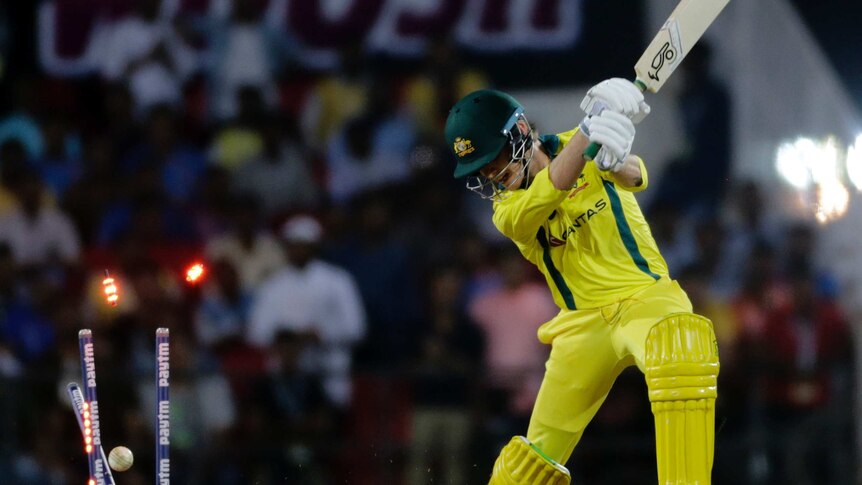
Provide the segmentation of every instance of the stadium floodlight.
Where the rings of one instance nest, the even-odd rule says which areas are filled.
[[[834,137],[830,137],[817,144],[816,154],[816,158],[806,158],[813,182],[820,186],[832,186],[835,184],[841,184],[841,175],[839,169],[839,150],[837,141]]]
[[[850,196],[843,180],[844,167],[841,166],[842,147],[834,136],[819,140],[801,137],[793,141],[783,143],[776,149],[775,166],[780,177],[793,187],[800,199],[811,211],[818,222],[824,224],[842,217],[848,209]],[[858,158],[859,187],[862,186],[862,136],[857,142],[857,149],[853,154],[854,160]],[[848,175],[851,161],[850,155],[848,151]]]
[[[816,195],[817,199],[814,209],[814,214],[817,221],[822,224],[827,223],[842,217],[846,214],[849,204],[850,197],[847,189],[839,180],[834,180],[818,186]]]
[[[810,166],[817,160],[819,150],[817,145],[814,140],[802,137],[792,142],[784,142],[777,148],[775,163],[776,169],[781,177],[788,183],[797,189],[802,190],[808,189],[812,186],[813,182]]]
[[[857,136],[854,144],[848,148],[846,160],[846,170],[848,178],[852,184],[856,187],[857,191],[862,191],[862,134]]]

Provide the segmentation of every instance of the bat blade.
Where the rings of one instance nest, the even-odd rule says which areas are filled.
[[[645,89],[654,93],[658,91],[678,66],[686,55],[717,17],[730,0],[682,0],[676,7],[638,61],[635,66],[636,79],[641,83]]]

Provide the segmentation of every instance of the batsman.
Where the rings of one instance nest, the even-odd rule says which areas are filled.
[[[623,78],[603,81],[590,89],[580,106],[588,113],[574,130],[540,137],[528,121],[522,105],[505,93],[493,90],[476,91],[459,100],[449,112],[444,134],[456,161],[455,178],[466,178],[467,187],[493,202],[493,222],[543,274],[561,312],[540,327],[537,338],[552,347],[543,380],[525,436],[515,436],[499,453],[490,480],[491,485],[561,485],[571,483],[565,464],[622,370],[635,364],[645,376],[654,419],[659,484],[710,484],[714,443],[714,408],[719,361],[712,322],[694,313],[687,295],[670,275],[633,193],[647,189],[648,173],[642,159],[630,153],[635,134],[635,124],[650,112],[639,88]],[[602,145],[593,160],[583,154],[591,143]]]

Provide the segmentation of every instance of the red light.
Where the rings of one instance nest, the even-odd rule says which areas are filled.
[[[83,414],[84,434],[85,450],[88,455],[93,451],[92,440],[93,442],[92,433],[91,422],[90,418],[89,405],[86,401],[81,404],[83,409],[82,416]]]
[[[187,269],[186,274],[186,281],[190,283],[197,283],[203,276],[205,272],[205,268],[203,264],[199,263],[195,263]]]
[[[116,306],[118,302],[118,293],[119,289],[114,278],[110,277],[107,270],[105,270],[105,277],[102,282],[104,294],[105,294],[106,302],[113,306]]]

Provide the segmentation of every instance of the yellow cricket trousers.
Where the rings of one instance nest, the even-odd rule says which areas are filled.
[[[682,312],[692,312],[692,306],[687,296],[676,281],[664,278],[629,297],[612,304],[597,308],[571,311],[565,309],[539,329],[539,339],[552,345],[543,382],[536,401],[526,437],[548,456],[560,464],[565,464],[582,436],[584,430],[606,398],[614,382],[623,369],[635,364],[644,372],[644,352],[646,339],[650,329],[666,315]]]

